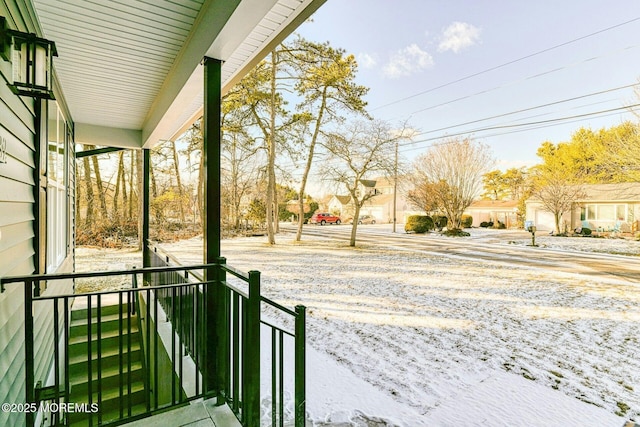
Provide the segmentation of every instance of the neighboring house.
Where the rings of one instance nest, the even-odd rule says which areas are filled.
[[[0,369],[0,401],[7,404],[34,403],[41,397],[61,402],[82,386],[70,384],[68,324],[74,298],[53,299],[57,294],[73,294],[73,274],[64,274],[65,281],[33,275],[74,272],[76,157],[129,148],[143,152],[145,185],[140,194],[145,210],[143,221],[144,241],[148,238],[150,149],[162,140],[174,140],[204,114],[204,155],[210,160],[206,166],[204,262],[220,265],[220,98],[279,43],[312,14],[325,0],[266,1],[262,0],[128,0],[124,2],[61,2],[49,0],[3,0],[0,4],[0,248]],[[196,378],[201,378],[200,389],[231,401],[244,425],[260,425],[259,362],[252,364],[251,384],[244,370],[250,366],[244,359],[235,362],[244,369],[233,394],[222,385],[229,378],[223,345],[230,345],[229,328],[213,332],[212,322],[225,310],[212,310],[210,305],[198,315],[206,318],[200,329],[191,330],[206,351],[198,353]],[[103,357],[94,358],[93,327],[80,351],[89,349],[89,359],[84,360],[89,385],[84,394],[100,398],[102,379],[97,372]],[[146,365],[156,376],[162,368],[161,378],[173,389],[173,404],[185,404],[186,387],[176,391],[173,377],[182,374],[182,356],[179,365]],[[43,421],[42,415],[26,411],[0,411],[0,426],[34,425]],[[158,327],[159,317],[144,316],[147,323],[140,326],[146,331],[146,361],[158,362],[158,353],[148,354],[159,339],[149,335],[150,328]],[[30,76],[36,80],[38,94],[26,95],[8,84]],[[145,383],[146,404],[134,414],[140,416],[160,407],[149,399],[157,391]],[[53,64],[53,72],[20,70],[34,62],[25,58],[30,51],[40,64]],[[41,53],[48,40],[54,42],[59,56],[48,62]],[[255,338],[240,344],[260,355],[260,340]],[[296,402],[296,419],[304,420],[304,402]],[[100,147],[94,151],[76,150],[76,144]],[[24,37],[34,49],[21,48],[17,38]],[[149,307],[156,294],[147,290],[145,303]],[[260,300],[252,321],[259,326]],[[149,266],[149,247],[145,246],[144,266]],[[43,91],[42,78],[49,78],[53,83]],[[65,364],[60,363],[60,354],[67,354]],[[124,418],[131,417],[130,408],[124,410]],[[93,325],[100,331],[101,320]]]
[[[378,223],[388,223],[393,222],[394,204],[394,187],[393,182],[385,178],[379,178],[372,180],[361,180],[360,184],[359,192],[375,193],[375,195],[364,203],[360,211],[360,215],[369,215],[374,217]],[[337,214],[345,220],[353,218],[355,208],[350,195],[332,195],[327,204],[327,209],[331,212]],[[408,204],[405,198],[398,192],[395,199],[396,213],[396,220],[400,223],[404,221],[408,212]]]
[[[345,220],[353,216],[353,205],[351,202],[351,196],[346,195],[332,195],[326,204],[327,208],[327,211],[339,216],[344,220]]]
[[[573,230],[578,228],[587,227],[593,230],[608,231],[637,232],[640,219],[640,183],[617,183],[615,184],[594,184],[584,185],[584,197],[575,201],[571,210],[562,217],[562,224],[569,230]],[[533,221],[539,230],[551,230],[555,228],[553,215],[544,208],[539,201],[532,198],[526,202],[526,220]]]
[[[465,211],[465,215],[471,215],[473,219],[472,226],[475,227],[479,227],[482,222],[491,222],[496,223],[499,221],[503,223],[507,228],[511,228],[517,226],[517,218],[518,202],[510,200],[479,200],[472,203]]]

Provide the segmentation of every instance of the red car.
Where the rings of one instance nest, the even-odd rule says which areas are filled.
[[[332,223],[337,225],[341,223],[340,217],[334,215],[329,213],[314,213],[309,222],[312,224],[318,224],[323,225],[328,224],[332,224]]]

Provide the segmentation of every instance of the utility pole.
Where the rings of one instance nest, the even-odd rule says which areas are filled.
[[[396,216],[397,194],[397,190],[398,168],[398,141],[396,141],[395,146],[395,153],[394,176],[394,182],[393,205],[393,233],[397,232],[396,231],[396,220],[397,222]]]

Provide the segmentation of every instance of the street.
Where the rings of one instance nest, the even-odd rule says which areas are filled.
[[[541,247],[533,247],[519,244],[508,244],[509,241],[531,240],[530,234],[524,231],[502,230],[495,230],[490,239],[469,237],[457,238],[441,236],[437,233],[421,234],[406,234],[402,225],[397,226],[394,234],[390,224],[378,224],[374,225],[358,225],[356,245],[379,245],[412,252],[433,253],[475,260],[488,260],[507,264],[536,267],[558,271],[583,274],[593,277],[620,279],[635,283],[640,283],[640,257],[560,250]],[[305,235],[321,236],[326,238],[348,242],[351,231],[351,225],[333,225],[329,226],[305,225],[303,231],[303,240]],[[295,233],[296,224],[281,224],[281,233]]]

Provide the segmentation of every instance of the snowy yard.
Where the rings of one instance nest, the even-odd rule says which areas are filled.
[[[307,305],[308,342],[312,348],[308,364],[308,412],[316,425],[365,426],[517,426],[622,426],[627,419],[640,420],[640,351],[638,329],[640,322],[640,286],[620,281],[599,281],[576,274],[561,273],[483,261],[463,261],[452,257],[365,246],[354,249],[337,242],[308,238],[299,245],[282,236],[275,248],[264,245],[264,238],[242,238],[223,241],[222,251],[229,264],[243,270],[256,269],[262,272],[262,294],[287,306]],[[201,262],[201,239],[162,246],[188,263]],[[637,250],[638,242],[618,241],[614,246],[629,252]],[[79,248],[79,260],[86,255],[95,262],[101,252]],[[578,245],[599,244],[606,239],[581,239]],[[476,234],[474,238],[492,238]]]

